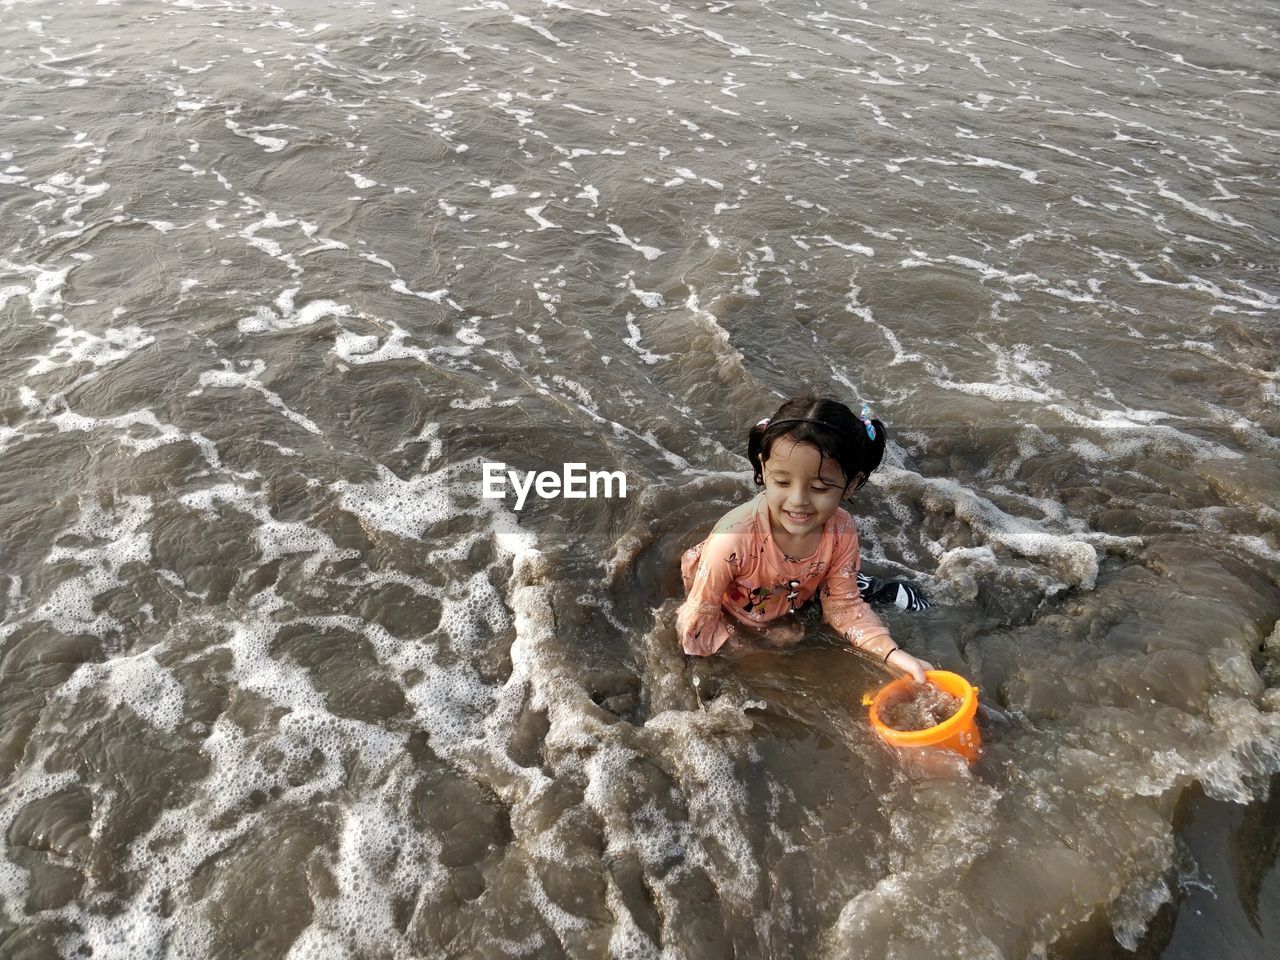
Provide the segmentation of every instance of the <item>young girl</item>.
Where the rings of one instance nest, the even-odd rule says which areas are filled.
[[[858,418],[839,401],[806,397],[788,399],[773,416],[756,424],[749,433],[748,454],[761,495],[724,515],[703,543],[684,552],[681,569],[688,595],[678,614],[677,625],[685,653],[709,657],[725,644],[737,647],[749,627],[779,646],[797,642],[805,631],[796,612],[816,595],[820,600],[823,619],[864,653],[897,672],[909,674],[920,683],[930,665],[899,648],[859,592],[860,546],[852,516],[839,506],[842,500],[863,485],[882,460],[885,443],[884,427],[865,406]]]

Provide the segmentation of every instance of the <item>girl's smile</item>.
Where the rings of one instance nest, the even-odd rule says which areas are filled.
[[[836,511],[851,483],[831,457],[824,457],[817,447],[808,443],[798,443],[784,439],[776,444],[771,456],[762,461],[766,501],[775,538],[785,554],[803,557],[815,549],[825,523]]]

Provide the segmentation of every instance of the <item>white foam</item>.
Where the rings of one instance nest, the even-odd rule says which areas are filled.
[[[314,235],[317,227],[297,218],[282,219],[273,211],[269,211],[263,218],[250,224],[239,232],[239,236],[243,237],[250,246],[285,264],[293,274],[299,274],[303,272],[293,255],[285,253],[281,243],[267,237],[261,237],[257,234],[263,230],[272,230],[295,226],[309,239]],[[223,184],[230,190],[230,184]]]
[[[433,358],[439,355],[465,356],[471,352],[473,347],[464,343],[448,346],[418,347],[408,345],[409,333],[393,321],[385,320],[375,320],[378,325],[388,331],[387,338],[379,343],[375,335],[360,335],[342,328],[336,336],[332,352],[341,360],[354,365],[387,362],[402,359],[413,359],[429,367],[433,366]],[[370,347],[370,336],[374,336],[374,346]]]
[[[343,810],[337,850],[329,868],[338,889],[337,897],[316,897],[312,922],[290,948],[288,960],[334,956],[400,955],[411,947],[395,922],[393,906],[397,900],[411,896],[431,898],[447,883],[447,873],[439,864],[440,841],[421,832],[411,816],[413,777],[398,775],[373,798],[356,800]]]
[[[1239,460],[1245,455],[1211,440],[1193,435],[1157,421],[1187,419],[1163,411],[1134,408],[1111,409],[1085,408],[1090,412],[1080,412],[1062,403],[1050,403],[1045,408],[1056,413],[1072,426],[1088,428],[1099,443],[1088,442],[1093,450],[1104,449],[1113,456],[1129,455],[1138,450],[1175,450],[1193,455],[1196,459],[1214,459]],[[1082,454],[1089,448],[1081,447]]]
[[[886,464],[877,474],[877,483],[892,489],[908,485],[921,487],[920,500],[925,507],[932,510],[952,512],[991,543],[999,544],[1024,557],[1046,563],[1065,581],[1064,585],[1092,589],[1095,584],[1098,571],[1098,554],[1083,529],[1051,530],[1028,519],[1011,515],[956,481],[941,477],[925,477]]]
[[[55,332],[56,340],[48,352],[31,357],[35,362],[26,371],[26,376],[39,376],[55,370],[86,363],[98,368],[117,362],[154,343],[156,338],[137,326],[109,328],[100,336],[68,325],[60,326]]]
[[[1155,178],[1154,182],[1158,190],[1158,195],[1167,199],[1171,199],[1188,211],[1203,219],[1216,223],[1253,229],[1253,225],[1238,220],[1227,213],[1213,210],[1189,200],[1177,193],[1169,189],[1165,180],[1161,178]]]
[[[84,175],[73,177],[69,171],[59,171],[43,181],[30,184],[32,190],[48,195],[49,199],[46,203],[51,205],[58,200],[64,201],[65,205],[61,218],[61,222],[84,229],[85,223],[77,219],[86,204],[103,196],[110,189],[110,184],[106,182],[86,184]],[[84,143],[83,146],[96,149],[92,143]],[[45,233],[43,224],[40,228],[41,235]]]
[[[350,306],[326,299],[313,300],[298,310],[293,309],[291,298],[284,302],[284,297],[291,291],[286,291],[277,302],[280,312],[261,305],[253,315],[242,318],[238,323],[238,329],[244,333],[257,333],[290,330],[311,325],[328,317],[348,317],[352,312]]]
[[[647,261],[653,261],[663,255],[663,251],[655,247],[640,244],[629,238],[621,226],[611,223],[607,223],[608,228],[618,237],[614,242],[629,247],[642,255]]]
[[[477,493],[481,474],[478,459],[430,473],[403,480],[381,465],[377,466],[379,479],[366,483],[354,483],[344,480],[337,481],[329,487],[338,494],[341,508],[358,516],[366,528],[390,532],[407,539],[417,539],[429,527],[453,516],[455,511],[453,489],[474,485]],[[459,475],[466,476],[466,472],[471,472],[472,485],[458,480]]]
[[[1150,756],[1142,771],[1126,771],[1130,777],[1109,782],[1129,782],[1135,793],[1145,796],[1162,796],[1179,784],[1194,781],[1200,782],[1209,796],[1215,799],[1244,804],[1257,800],[1257,779],[1280,770],[1280,695],[1275,689],[1258,692],[1261,682],[1245,658],[1237,669],[1249,677],[1253,695],[1215,697],[1210,704],[1209,711],[1217,737],[1209,744],[1199,742],[1178,748],[1160,750]],[[1246,658],[1240,651],[1231,651],[1230,656]]]
[[[45,771],[45,756],[33,762],[23,763],[0,786],[0,902],[4,903],[6,915],[12,924],[20,921],[17,905],[26,903],[29,890],[28,872],[9,857],[10,829],[18,814],[28,806],[54,794],[76,783],[79,777],[74,769],[61,770],[53,774]]]
[[[897,335],[887,326],[876,319],[870,307],[860,303],[861,288],[856,284],[851,283],[844,310],[878,329],[894,352],[890,365],[893,366],[912,361],[920,362],[937,377],[940,369],[932,360],[918,353],[906,351]],[[854,395],[858,394],[858,387],[842,373],[835,368],[828,359],[828,364],[836,378],[848,388]]]
[[[256,520],[255,539],[263,565],[293,554],[308,554],[301,573],[308,577],[316,577],[322,564],[360,558],[360,552],[351,548],[339,550],[329,536],[301,522],[276,521],[263,501],[263,495],[231,483],[224,483],[180,496],[179,502],[189,508],[201,511],[216,520],[218,506],[225,505]]]
[[[418,297],[435,303],[439,303],[447,298],[449,293],[448,288],[442,288],[438,290],[430,292],[423,292],[411,290],[403,280],[397,279],[391,283],[391,290],[405,295]]]
[[[0,309],[11,299],[17,296],[25,296],[33,312],[38,312],[51,307],[57,308],[62,306],[61,290],[65,285],[68,274],[79,264],[73,264],[56,271],[35,265],[20,265],[0,258],[0,269],[28,275],[34,277],[31,286],[10,285],[0,289]]]
[[[823,236],[812,238],[819,240],[826,241],[829,245],[834,246],[846,251],[859,254],[870,258],[874,256],[875,252],[873,248],[862,244],[852,243],[846,244],[836,240],[828,234]]]
[[[84,936],[67,938],[71,947],[78,938],[95,956],[125,959],[140,956],[206,956],[212,931],[200,905],[190,894],[190,883],[199,866],[228,848],[260,823],[262,814],[247,812],[249,796],[271,792],[279,806],[310,805],[317,796],[331,795],[348,781],[344,760],[352,751],[375,779],[386,781],[388,772],[403,764],[405,735],[326,713],[303,669],[273,660],[267,654],[268,641],[282,625],[269,620],[280,601],[268,589],[244,622],[230,628],[227,642],[235,658],[230,678],[246,689],[256,690],[288,707],[269,737],[248,736],[235,721],[220,716],[200,748],[209,760],[209,775],[193,788],[193,797],[184,807],[164,809],[149,830],[132,842],[126,867],[141,882],[123,911],[111,915],[75,913]],[[396,825],[394,835],[410,849],[426,843]],[[394,803],[404,795],[389,788],[367,803]],[[293,782],[290,772],[306,764],[309,776]],[[168,897],[175,906],[171,914],[162,916],[159,906]],[[408,862],[398,870],[403,875],[416,868]],[[369,815],[377,835],[378,814]],[[219,829],[210,825],[220,821],[231,825]]]
[[[132,656],[118,657],[103,663],[82,664],[58,690],[57,697],[63,700],[77,700],[88,690],[104,695],[108,705],[114,710],[125,704],[141,718],[159,730],[173,732],[182,720],[185,699],[182,687],[170,672],[161,667],[150,652],[146,651]]]
[[[544,27],[534,22],[527,16],[512,13],[511,18],[513,23],[531,30],[553,43],[558,47],[570,47],[574,45],[562,41]],[[508,9],[505,4],[498,4],[501,8]]]
[[[151,557],[151,538],[145,527],[152,517],[152,501],[146,496],[129,496],[107,506],[91,500],[85,502],[80,516],[60,534],[46,556],[46,563],[72,562],[84,571],[60,580],[43,603],[24,619],[31,622],[47,621],[62,633],[72,635],[85,633],[103,638],[108,631],[123,629],[123,625],[107,612],[95,609],[94,599],[99,595],[122,584],[121,569],[129,563],[149,564]],[[90,545],[62,546],[57,542],[67,538],[87,540]]]
[[[560,225],[552,222],[542,216],[542,212],[548,204],[545,203],[539,206],[527,208],[523,212],[537,223],[539,231],[550,228],[560,228]]]
[[[470,327],[460,327],[455,332],[455,337],[463,343],[469,346],[480,346],[487,342],[485,337],[480,334]]]
[[[626,280],[628,291],[639,300],[647,309],[658,309],[666,305],[665,299],[660,292],[641,290],[634,285],[634,273],[628,273]]]
[[[1141,945],[1150,923],[1162,906],[1173,901],[1172,892],[1165,877],[1151,878],[1141,877],[1125,885],[1119,896],[1107,909],[1107,916],[1112,926],[1116,941],[1129,952],[1136,952]]]
[[[226,127],[236,136],[249,139],[263,148],[265,153],[273,153],[281,151],[288,145],[289,141],[283,138],[263,136],[263,132],[292,128],[284,124],[269,124],[255,127],[243,128],[228,116],[225,120]],[[233,115],[239,112],[240,108],[236,108],[228,112]]]
[[[628,311],[625,320],[630,337],[624,338],[622,342],[630,348],[647,364],[652,365],[662,360],[669,359],[669,355],[659,355],[651,353],[641,345],[641,330],[635,322],[635,315]]]
[[[91,432],[105,427],[119,430],[117,442],[139,452],[147,452],[169,444],[190,440],[197,447],[211,468],[218,469],[222,467],[216,444],[196,431],[186,432],[172,425],[161,422],[150,409],[143,409],[105,418],[88,417],[66,410],[47,419],[61,432]],[[138,431],[128,429],[135,426],[145,427],[155,432],[151,437],[138,436]],[[239,474],[232,471],[235,476],[252,476],[253,474]]]
[[[265,370],[265,361],[256,358],[247,370],[235,371],[230,361],[222,360],[224,369],[220,371],[206,371],[200,375],[198,388],[190,392],[187,396],[200,396],[206,387],[239,388],[251,389],[263,395],[271,405],[277,407],[287,419],[314,434],[320,435],[322,432],[318,426],[308,418],[291,410],[279,395],[268,389],[258,379]]]

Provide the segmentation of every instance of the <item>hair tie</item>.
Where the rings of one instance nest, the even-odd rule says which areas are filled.
[[[864,403],[861,408],[859,419],[863,422],[867,434],[870,439],[874,440],[876,436],[875,428],[871,421],[873,414],[868,404]]]
[[[756,427],[767,427],[770,422],[770,418],[766,417],[757,422]]]

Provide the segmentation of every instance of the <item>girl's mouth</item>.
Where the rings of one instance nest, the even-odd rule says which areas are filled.
[[[783,510],[784,515],[794,523],[801,524],[806,523],[812,519],[814,515],[813,513],[798,514]]]

